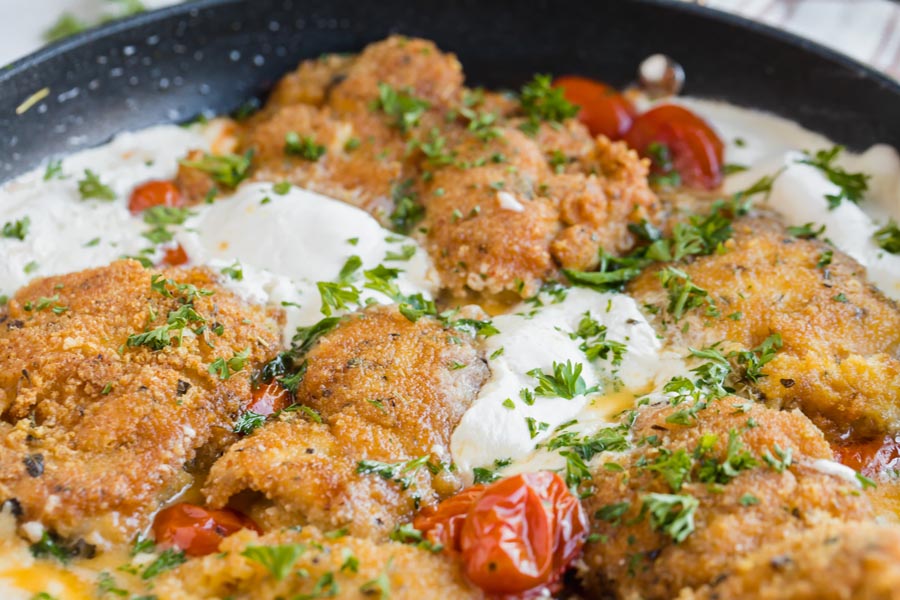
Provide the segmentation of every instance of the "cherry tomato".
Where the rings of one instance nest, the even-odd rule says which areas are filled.
[[[153,524],[153,531],[157,544],[163,547],[176,547],[190,556],[203,556],[216,552],[222,539],[242,529],[247,528],[262,533],[259,528],[250,518],[230,509],[212,510],[196,505],[187,503],[178,503],[158,512]]]
[[[263,384],[252,392],[252,399],[250,404],[247,409],[259,415],[268,416],[292,404],[292,398],[290,393],[284,386],[273,380],[271,383]]]
[[[834,446],[835,457],[838,461],[854,469],[868,477],[875,477],[887,470],[900,468],[900,436],[889,435],[854,444]]]
[[[654,108],[637,117],[623,139],[643,156],[654,158],[654,173],[665,174],[671,169],[679,174],[681,183],[689,187],[711,189],[718,187],[722,180],[724,145],[712,127],[691,111],[679,106],[666,104]],[[671,160],[670,168],[660,164],[660,152],[666,152]]]
[[[436,509],[425,509],[414,521],[414,527],[423,532],[427,539],[433,543],[453,551],[459,550],[462,530],[469,510],[473,504],[484,491],[485,485],[476,485],[466,489],[441,503]]]
[[[577,118],[587,126],[591,134],[595,136],[601,134],[613,139],[620,139],[629,129],[637,113],[632,103],[615,89],[603,83],[587,78],[576,76],[563,76],[554,81],[553,86],[562,88],[564,97],[570,102],[581,107]]]
[[[164,180],[155,180],[146,182],[136,187],[132,192],[128,206],[130,211],[135,214],[139,213],[149,208],[156,206],[163,206],[174,207],[181,206],[183,202],[181,194],[179,190],[172,181]]]
[[[418,519],[414,523],[429,539],[433,539],[432,531],[439,530],[437,537],[448,542],[448,549],[458,551],[467,577],[487,593],[497,595],[536,595],[540,593],[558,591],[562,574],[581,551],[588,532],[587,519],[579,500],[571,494],[562,478],[550,471],[516,475],[499,481],[481,489],[474,488],[442,503],[434,514]],[[459,521],[466,503],[470,506],[460,527]]]
[[[188,262],[188,258],[182,246],[179,244],[174,247],[166,249],[160,263],[163,266],[180,266]]]

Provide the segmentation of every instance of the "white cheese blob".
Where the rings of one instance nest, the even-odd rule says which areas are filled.
[[[394,281],[403,294],[421,293],[430,300],[437,287],[428,256],[411,238],[397,235],[381,227],[371,215],[350,205],[307,190],[291,187],[286,193],[277,194],[270,183],[251,183],[240,187],[233,196],[198,208],[196,216],[188,220],[176,235],[192,264],[206,264],[220,271],[237,263],[243,273],[242,280],[226,277],[222,281],[248,300],[283,308],[289,320],[284,331],[286,344],[298,326],[310,326],[323,317],[321,297],[316,283],[337,281],[342,268],[352,256],[358,256],[362,264],[349,281],[361,292],[360,302],[372,299],[381,303],[393,302],[386,295],[365,288],[362,271],[381,266],[402,270]]]
[[[491,375],[452,435],[451,450],[456,466],[464,476],[470,476],[475,467],[489,467],[497,460],[511,460],[521,463],[535,460],[534,454],[537,446],[551,437],[558,426],[575,419],[601,426],[624,408],[630,408],[633,395],[655,388],[684,368],[680,358],[663,350],[660,340],[631,297],[621,294],[599,293],[581,288],[569,289],[564,300],[554,303],[547,295],[542,296],[544,306],[536,308],[531,303],[522,303],[509,313],[494,318],[493,323],[500,333],[484,340],[484,351],[490,358]],[[582,377],[587,388],[598,387],[597,391],[571,398],[535,396],[530,406],[519,396],[522,389],[533,390],[539,382],[527,372],[536,369],[553,374],[553,363],[582,364]],[[626,348],[619,366],[601,358],[590,363],[580,347],[584,340],[573,335],[585,313],[606,329],[606,339],[624,344]],[[536,459],[547,464],[547,457]],[[528,418],[533,420],[529,429]]]

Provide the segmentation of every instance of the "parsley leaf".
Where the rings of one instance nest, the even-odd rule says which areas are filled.
[[[276,580],[281,581],[289,574],[293,566],[306,549],[303,544],[286,544],[275,546],[248,546],[241,552],[241,556],[263,565]]]
[[[90,198],[106,201],[113,201],[116,197],[115,192],[101,181],[99,175],[89,169],[84,169],[84,178],[78,181],[78,189],[82,199],[85,200]]]
[[[0,235],[5,238],[16,239],[23,241],[27,235],[31,222],[30,217],[26,216],[21,219],[11,222],[6,222],[3,226]]]
[[[650,517],[650,526],[667,534],[677,543],[684,541],[694,530],[694,514],[699,505],[699,501],[691,495],[681,495],[652,493],[642,496],[642,514],[649,513]]]
[[[252,162],[254,151],[249,149],[244,155],[229,154],[223,155],[204,154],[200,160],[181,160],[180,164],[190,168],[194,168],[209,174],[214,181],[229,188],[235,188],[242,181],[248,177]]]
[[[836,194],[828,194],[824,195],[830,210],[837,208],[840,204],[845,199],[857,204],[862,200],[865,193],[868,189],[868,181],[872,176],[862,173],[850,173],[834,163],[837,158],[844,149],[841,145],[837,145],[828,150],[821,150],[812,155],[808,152],[804,152],[804,158],[797,162],[812,166],[823,172],[829,181],[840,188],[840,192]]]
[[[388,116],[393,118],[393,124],[404,133],[408,132],[411,128],[417,126],[423,113],[429,108],[430,104],[425,100],[413,96],[411,88],[403,90],[397,90],[385,83],[378,83],[379,98],[372,104],[376,110],[380,110]]]
[[[545,121],[553,123],[560,123],[566,119],[576,116],[580,108],[566,100],[562,89],[552,87],[552,76],[545,74],[536,74],[533,79],[522,87],[520,94],[520,105],[528,120],[522,127],[526,133],[535,134],[540,122]]]
[[[284,150],[285,154],[296,156],[312,162],[318,161],[326,152],[326,146],[317,143],[313,137],[309,136],[301,136],[293,131],[291,131],[285,134],[285,143]]]
[[[888,224],[882,227],[876,231],[873,237],[877,245],[886,251],[892,254],[900,254],[900,229],[895,221],[891,220]]]

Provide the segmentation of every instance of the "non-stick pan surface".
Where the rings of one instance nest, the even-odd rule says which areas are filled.
[[[159,123],[186,121],[201,113],[228,113],[250,98],[263,96],[276,80],[300,61],[327,52],[354,51],[393,32],[434,39],[441,48],[458,53],[470,83],[496,87],[517,87],[535,72],[580,73],[620,85],[630,82],[641,59],[654,52],[668,53],[686,67],[686,94],[719,99],[782,114],[855,149],[880,141],[900,147],[900,87],[894,81],[823,48],[775,30],[696,6],[660,0],[502,2],[489,0],[377,0],[202,0],[135,17],[70,38],[13,64],[0,73],[0,182],[26,170],[48,157],[103,143],[117,132]],[[19,115],[16,107],[47,87],[46,97]]]

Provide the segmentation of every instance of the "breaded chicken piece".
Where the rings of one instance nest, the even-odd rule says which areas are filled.
[[[733,239],[726,243],[724,252],[688,260],[674,266],[690,275],[693,284],[707,291],[715,303],[719,317],[707,317],[703,308],[692,309],[676,324],[667,310],[672,290],[663,289],[656,268],[649,269],[630,284],[627,291],[642,304],[655,307],[657,324],[664,326],[666,335],[680,346],[701,348],[726,339],[725,349],[752,349],[777,332],[784,345],[763,369],[765,376],[757,384],[758,392],[771,405],[789,409],[797,406],[832,437],[850,431],[860,436],[900,430],[900,312],[896,304],[866,282],[864,267],[834,248],[817,241],[792,237],[773,217],[746,217],[735,222]],[[828,251],[833,253],[830,264],[819,266]]]
[[[780,542],[767,545],[735,562],[729,571],[710,584],[695,591],[687,590],[679,596],[679,600],[844,600],[848,599],[889,600],[900,598],[900,528],[872,523],[847,523],[834,520],[803,533],[794,535]]]
[[[250,398],[249,373],[278,350],[278,327],[261,308],[250,306],[218,285],[212,272],[202,269],[164,271],[155,288],[151,288],[152,272],[134,261],[118,261],[107,267],[40,279],[19,290],[0,317],[0,409],[2,413],[0,456],[0,500],[12,500],[22,512],[22,521],[38,521],[64,536],[84,536],[95,530],[100,537],[88,538],[88,542],[124,541],[146,526],[157,507],[189,483],[199,452],[216,451],[232,440],[231,428],[245,400]],[[173,313],[189,319],[186,328],[169,332],[172,342],[158,349],[129,343],[130,336],[164,326]],[[223,379],[212,366],[230,360],[229,378]]]
[[[496,294],[510,290],[526,297],[535,294],[543,281],[558,278],[558,267],[585,269],[596,266],[600,247],[616,255],[635,244],[627,224],[656,217],[656,198],[647,185],[647,165],[622,143],[612,143],[605,138],[591,139],[582,125],[571,120],[564,129],[555,130],[546,124],[539,129],[556,131],[553,137],[539,133],[535,140],[513,126],[496,127],[497,137],[486,142],[470,135],[451,147],[456,162],[435,169],[422,197],[425,210],[426,245],[446,288],[459,297],[469,291]],[[566,135],[573,146],[571,159],[540,146],[537,139],[552,138],[551,148],[564,146]],[[554,164],[562,168],[557,174]]]
[[[765,545],[808,530],[826,519],[863,520],[871,516],[870,504],[853,483],[815,469],[817,459],[832,460],[832,451],[820,432],[802,413],[771,410],[735,397],[726,397],[697,412],[696,423],[688,427],[665,420],[683,406],[643,408],[633,427],[634,449],[621,457],[610,457],[625,470],[596,469],[593,480],[594,493],[584,505],[601,540],[585,548],[586,584],[596,594],[608,593],[618,598],[670,598],[682,588],[710,584],[729,572],[735,560]],[[676,494],[693,498],[698,504],[693,513],[694,530],[679,543],[665,526],[654,526],[650,508],[662,508],[661,523],[674,523],[684,506],[675,502],[667,516],[664,503],[654,505],[648,494]],[[737,437],[729,454],[731,431]],[[682,487],[672,484],[684,476]]]
[[[466,336],[426,316],[412,323],[394,307],[372,307],[344,318],[334,331],[322,337],[306,356],[306,373],[296,393],[298,403],[313,412],[284,414],[230,448],[213,466],[205,489],[208,502],[218,508],[234,496],[248,490],[264,495],[267,501],[251,506],[251,515],[265,527],[311,524],[327,529],[346,527],[355,535],[377,538],[385,536],[396,524],[410,518],[420,506],[431,504],[457,490],[460,481],[450,471],[449,436],[487,377],[487,367]]]
[[[338,538],[323,536],[316,528],[308,527],[301,531],[284,530],[260,536],[246,529],[224,540],[220,547],[221,553],[191,560],[160,577],[152,592],[161,600],[270,600],[274,598],[320,598],[333,597],[358,599],[425,600],[482,598],[483,594],[464,579],[459,563],[444,554],[394,542],[377,543],[366,539],[346,536]],[[261,562],[271,550],[286,558],[282,572],[268,568]]]
[[[611,253],[622,253],[635,243],[627,224],[655,218],[659,203],[647,183],[648,164],[620,142],[592,138],[579,121],[539,125],[531,138],[519,128],[526,123],[516,102],[500,95],[465,90],[459,63],[453,55],[440,52],[432,42],[395,36],[367,47],[356,58],[306,62],[279,88],[270,104],[247,124],[239,151],[255,150],[255,179],[285,180],[342,200],[372,213],[384,224],[410,232],[423,210],[426,219],[415,231],[423,238],[447,289],[459,297],[469,293],[534,295],[544,281],[559,278],[558,267],[586,269],[597,265],[599,247]],[[315,158],[289,151],[284,144],[287,134],[321,145],[325,153]]]

